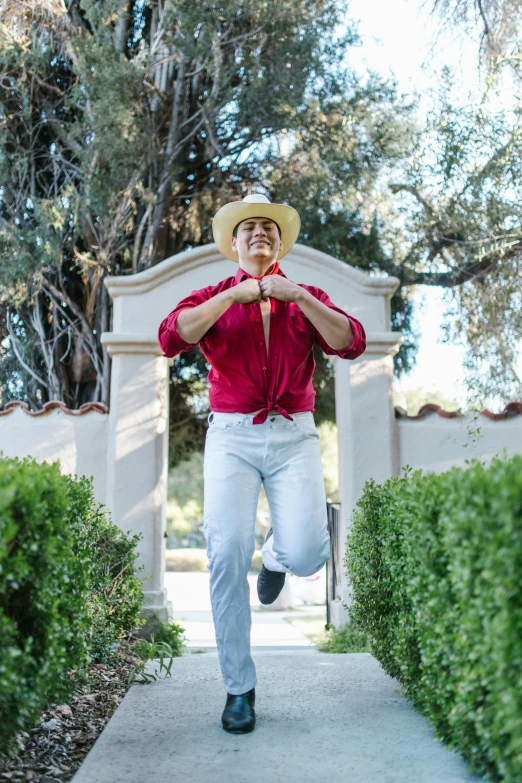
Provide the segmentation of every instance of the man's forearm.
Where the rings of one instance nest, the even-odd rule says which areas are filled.
[[[337,350],[344,348],[351,344],[354,339],[354,335],[350,323],[346,317],[328,307],[317,299],[305,289],[301,288],[296,295],[295,301],[317,330],[327,343],[333,348]]]
[[[185,309],[180,312],[177,318],[176,325],[179,336],[188,343],[195,344],[199,342],[205,334],[223,313],[227,311],[230,305],[234,303],[234,293],[233,289],[229,289],[216,294],[215,296],[195,307]]]

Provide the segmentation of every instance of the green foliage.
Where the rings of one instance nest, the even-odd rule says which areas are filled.
[[[521,242],[522,210],[522,111],[518,102],[511,107],[499,106],[498,96],[490,89],[480,98],[463,96],[461,90],[453,86],[450,71],[441,73],[441,91],[430,96],[431,108],[422,127],[414,134],[411,155],[390,188],[396,196],[393,209],[389,215],[389,246],[394,256],[396,272],[405,285],[437,285],[445,288],[446,317],[443,331],[446,342],[461,342],[467,349],[465,368],[469,402],[487,405],[492,398],[515,399],[522,393],[522,380],[516,366],[522,332]]]
[[[370,652],[370,648],[368,639],[365,633],[352,621],[338,628],[332,628],[328,630],[325,639],[317,644],[318,649],[322,652],[333,653],[355,653]]]
[[[0,496],[2,505],[0,519],[0,688],[1,700],[0,745],[4,745],[15,729],[20,729],[36,717],[45,699],[62,700],[71,695],[71,683],[67,674],[71,668],[81,667],[87,660],[86,632],[88,625],[84,602],[88,587],[86,560],[73,557],[74,532],[68,523],[70,508],[66,485],[59,473],[59,465],[39,465],[27,459],[20,463],[16,460],[0,460]]]
[[[149,640],[142,639],[135,644],[133,648],[133,653],[139,657],[146,658],[154,657],[149,654],[151,650],[150,642],[160,644],[168,644],[174,656],[181,656],[185,643],[184,628],[176,622],[164,622],[160,620],[156,613],[156,624],[154,632]]]
[[[489,468],[473,459],[466,468],[455,468],[441,475],[407,471],[403,478],[393,478],[380,485],[368,481],[355,513],[346,556],[347,573],[353,588],[352,618],[370,639],[371,650],[391,676],[397,677],[416,707],[433,721],[439,737],[471,761],[476,771],[489,774],[495,781],[514,781],[522,778],[522,692],[519,685],[522,659],[522,604],[520,588],[522,565],[522,456],[507,459],[494,458]]]
[[[128,684],[135,682],[150,682],[157,679],[157,675],[164,671],[164,676],[170,677],[173,659],[182,655],[185,640],[183,627],[174,622],[162,622],[156,613],[156,630],[149,640],[142,639],[133,646],[133,654],[142,660],[136,664],[129,673]],[[150,666],[146,666],[149,660],[155,661],[159,659],[159,670],[150,671]]]
[[[61,475],[59,463],[48,464],[26,459],[0,459],[0,736],[0,746],[5,749],[18,731],[31,725],[46,704],[67,701],[75,688],[71,671],[85,671],[90,663],[109,659],[116,641],[138,624],[142,601],[141,583],[136,575],[134,546],[136,542],[107,521],[93,499],[92,480],[84,477],[76,480],[67,475]]]
[[[170,677],[173,660],[176,654],[168,642],[156,642],[153,634],[150,641],[145,640],[137,646],[137,651],[142,660],[133,666],[130,672],[126,683],[130,685],[136,682],[148,683],[158,679],[158,674],[164,673],[164,677]],[[154,669],[153,673],[147,665],[149,660],[154,661],[159,660],[159,669]]]
[[[159,621],[154,636],[157,642],[168,643],[174,655],[179,656],[182,654],[185,639],[184,634],[184,628],[175,622],[165,622]]]
[[[86,637],[89,654],[92,662],[111,663],[120,639],[139,624],[139,617],[143,602],[143,583],[137,574],[144,569],[135,565],[139,556],[137,546],[141,536],[125,533],[109,519],[108,513],[101,504],[96,505],[93,501],[93,480],[84,476],[74,479],[66,474],[63,479],[67,482],[70,505],[70,524],[75,533],[73,550],[75,558],[88,563],[88,591],[85,604],[88,618]]]

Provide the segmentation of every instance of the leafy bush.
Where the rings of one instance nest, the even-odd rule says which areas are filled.
[[[67,482],[70,501],[70,523],[75,532],[74,541],[74,555],[88,564],[88,589],[86,597],[86,609],[89,620],[86,633],[87,645],[91,661],[109,663],[114,656],[119,639],[126,635],[140,623],[139,617],[143,602],[142,583],[137,574],[144,569],[135,567],[138,556],[137,545],[141,536],[125,533],[109,519],[108,513],[101,504],[96,504],[93,497],[92,480],[84,476],[74,479],[66,475],[63,479]]]
[[[181,655],[184,647],[185,638],[184,633],[184,628],[175,622],[163,622],[157,618],[157,626],[154,635],[155,641],[160,642],[167,643],[176,657]]]
[[[39,463],[29,458],[19,459],[0,459],[0,745],[6,752],[15,733],[35,722],[45,704],[67,701],[75,688],[70,674],[72,670],[85,670],[89,663],[106,658],[118,637],[131,630],[138,622],[141,605],[141,585],[134,566],[136,537],[130,538],[107,520],[94,501],[91,479],[84,477],[76,480],[60,473],[59,463]]]
[[[454,468],[440,476],[407,469],[403,478],[393,478],[381,485],[368,481],[353,517],[345,563],[353,591],[352,618],[369,635],[372,652],[390,675],[398,678],[417,708],[432,720],[439,737],[470,760],[475,771],[490,775],[495,781],[522,781],[522,689],[519,684],[522,664],[522,456],[506,460],[495,458],[488,468],[475,459],[465,468]]]

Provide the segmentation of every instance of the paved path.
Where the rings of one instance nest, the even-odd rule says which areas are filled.
[[[133,684],[74,778],[72,783],[139,783],[152,779],[156,783],[404,783],[470,783],[481,779],[468,773],[465,762],[434,739],[432,728],[398,692],[398,683],[386,675],[370,654],[327,655],[313,649],[255,653],[258,674],[256,729],[250,735],[229,735],[221,728],[220,717],[225,699],[216,653],[188,654],[174,661],[171,678],[144,685]]]

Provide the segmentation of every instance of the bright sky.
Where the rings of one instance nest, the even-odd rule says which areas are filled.
[[[352,0],[350,16],[360,21],[359,31],[364,45],[356,51],[353,62],[372,68],[383,74],[392,73],[397,77],[400,87],[404,90],[415,88],[422,91],[433,84],[433,73],[445,65],[457,68],[466,90],[471,89],[477,84],[477,46],[461,33],[442,33],[438,18],[430,14],[427,9],[422,10],[423,0]]]
[[[351,51],[350,62],[357,68],[368,68],[384,75],[392,73],[397,78],[400,91],[409,93],[413,88],[423,92],[435,84],[434,73],[445,64],[457,69],[456,77],[460,80],[465,94],[478,88],[476,44],[458,33],[441,34],[437,18],[430,15],[427,9],[422,11],[422,0],[352,0],[350,17],[360,20],[359,32],[363,40],[363,46]],[[462,405],[465,401],[464,389],[461,383],[464,348],[442,343],[441,325],[444,309],[441,290],[421,287],[416,296],[415,325],[420,337],[417,365],[408,376],[394,385],[400,391],[423,386],[426,390],[438,390]]]

